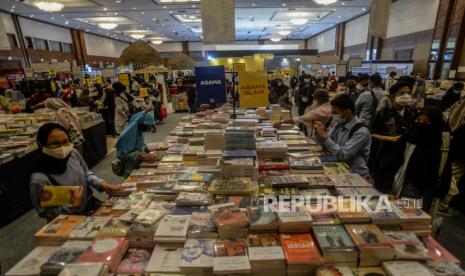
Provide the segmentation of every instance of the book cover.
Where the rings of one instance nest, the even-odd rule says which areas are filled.
[[[237,241],[219,241],[215,242],[214,246],[215,256],[213,260],[214,262],[213,269],[214,273],[232,273],[249,272],[251,268],[247,254],[247,246],[244,240],[239,240]]]
[[[267,212],[264,211],[264,209],[263,205],[258,205],[260,206],[249,206],[247,210],[248,210],[248,214],[250,226],[250,229],[261,228],[263,228],[269,226],[276,229],[279,225],[279,221],[277,213],[271,211]]]
[[[298,211],[294,212],[279,212],[277,213],[279,220],[281,224],[294,223],[306,223],[310,224],[312,222],[312,218],[309,212],[305,211]]]
[[[180,192],[175,201],[177,205],[188,205],[207,206],[213,204],[213,199],[209,193],[205,192],[193,193],[195,192]]]
[[[252,204],[252,197],[248,196],[244,196],[226,195],[217,195],[216,200],[219,203],[234,203],[235,206],[239,208],[246,208]]]
[[[428,237],[421,237],[422,241],[426,248],[428,252],[428,256],[434,261],[452,262],[453,263],[459,264],[460,260],[453,255],[441,245],[432,237],[430,236],[426,236]]]
[[[147,249],[137,248],[129,248],[117,268],[115,273],[144,273],[147,265],[150,258],[151,251]]]
[[[80,257],[86,249],[92,245],[92,241],[67,241],[59,248],[55,252],[41,267],[41,271],[56,271],[56,270],[60,271],[66,264],[73,263],[77,262]]]
[[[272,158],[268,159],[260,159],[259,162],[258,166],[259,170],[288,170],[289,168],[289,164],[285,159],[279,158]]]
[[[5,276],[36,275],[40,275],[41,270],[40,267],[44,263],[56,252],[59,247],[57,246],[40,246],[35,248],[28,254],[23,258],[13,267],[9,271],[5,273]]]
[[[158,228],[155,234],[155,237],[176,237],[178,236],[185,237],[188,229],[191,216],[189,215],[167,215],[162,219]]]
[[[117,218],[113,218],[97,233],[96,237],[125,237],[129,227],[118,219]]]
[[[284,261],[285,259],[284,253],[280,242],[278,234],[249,234],[248,239],[248,245],[249,261],[265,261],[269,260],[274,261]]]
[[[163,245],[157,244],[154,249],[152,253],[151,257],[146,268],[146,272],[155,273],[180,273],[181,271],[179,267],[179,264],[182,252],[182,247],[176,246],[167,245]]]
[[[392,249],[393,247],[390,241],[376,225],[372,224],[347,224],[345,226],[347,231],[354,241],[360,250],[373,249],[377,249],[381,250]]]
[[[323,175],[314,175],[316,176],[310,175],[312,176],[308,176],[309,186],[309,188],[333,188],[335,187],[335,183],[330,177]]]
[[[253,187],[251,179],[246,179],[240,178],[242,179],[219,180],[213,180],[209,188],[210,193],[215,194],[243,195],[247,195],[253,193]]]
[[[163,210],[158,210],[150,209],[146,210],[142,209],[143,211],[140,213],[138,215],[134,221],[134,222],[147,225],[154,225],[168,213],[167,211]]]
[[[179,176],[179,181],[183,181],[202,182],[209,183],[211,182],[213,178],[213,174],[211,173],[184,173]]]
[[[428,261],[424,264],[432,271],[434,275],[439,276],[465,276],[465,271],[459,266],[455,263],[451,262],[444,261],[446,262],[438,261]]]
[[[85,219],[85,216],[67,215],[59,215],[35,234],[36,239],[50,239],[48,238],[55,239],[65,239],[68,235],[76,225]]]
[[[304,176],[300,175],[286,175],[282,176],[269,176],[268,178],[273,188],[288,187],[306,187],[309,183],[308,179]]]
[[[428,258],[428,252],[421,242],[415,234],[411,232],[399,231],[384,231],[384,233],[390,240],[394,247],[395,251],[395,259],[411,259],[422,260]]]
[[[325,267],[320,267],[316,269],[316,276],[354,276],[350,267],[342,266],[327,266]]]
[[[70,239],[94,239],[97,234],[108,223],[110,219],[109,217],[86,217],[85,220],[77,224],[69,234],[68,237]]]
[[[138,208],[134,208],[136,209],[132,209],[127,212],[119,217],[118,219],[123,222],[129,223],[133,223],[136,219],[138,215],[144,211],[146,209]]]
[[[215,210],[212,214],[215,224],[219,227],[246,227],[249,222],[245,209],[236,208],[235,206],[226,206],[226,207]]]
[[[179,265],[182,271],[184,269],[201,268],[213,268],[214,246],[216,239],[187,239],[185,243],[182,251],[181,258]]]
[[[341,252],[352,252],[357,251],[356,247],[352,239],[342,225],[335,225],[333,226],[316,226],[312,227],[314,233],[320,247],[324,256],[326,253]]]
[[[76,264],[67,264],[63,269],[58,276],[72,276],[83,275],[96,276],[105,275],[105,273],[109,273],[106,270],[106,266],[102,263],[78,263]]]
[[[216,227],[213,221],[213,219],[210,212],[193,212],[191,216],[191,219],[189,225],[188,232],[188,236],[193,236],[198,235],[196,236],[205,235],[210,235],[217,236]]]
[[[393,261],[389,262],[383,262],[382,266],[389,276],[410,276],[414,275],[431,276],[435,275],[424,265],[418,262],[414,261]]]
[[[41,202],[40,200],[41,207],[52,207],[61,206],[65,205],[72,204],[72,196],[73,192],[78,193],[80,189],[80,186],[61,186],[43,185],[42,193],[41,198]]]
[[[280,241],[282,245],[286,259],[287,264],[319,264],[323,263],[323,259],[319,252],[317,247],[310,234],[280,234]]]
[[[126,239],[121,237],[97,237],[92,241],[92,245],[87,248],[79,258],[78,261],[80,263],[104,263],[108,265],[111,271],[115,271],[114,270],[121,259],[128,246],[128,243]]]

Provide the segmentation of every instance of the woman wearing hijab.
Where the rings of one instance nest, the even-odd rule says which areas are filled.
[[[434,197],[442,198],[448,193],[451,177],[451,164],[449,158],[444,163],[444,167],[440,170],[443,155],[441,149],[443,145],[443,132],[448,131],[441,111],[438,107],[432,106],[425,106],[419,113],[415,120],[414,126],[407,136],[407,144],[404,157],[404,161],[396,175],[393,190],[393,194],[397,196],[422,199],[422,209],[427,212],[430,211]]]
[[[40,150],[40,154],[37,161],[33,167],[33,172],[30,178],[30,182],[32,203],[39,216],[44,218],[49,221],[61,214],[87,214],[99,206],[92,197],[92,192],[91,187],[100,190],[111,191],[120,189],[117,185],[109,184],[96,176],[90,171],[85,162],[79,154],[74,148],[68,131],[62,126],[56,123],[47,123],[39,128],[36,140]],[[79,192],[72,192],[72,199],[73,203],[69,205],[53,207],[41,207],[41,201],[44,185],[61,186],[80,186]]]
[[[71,107],[62,100],[58,98],[48,98],[44,103],[44,107],[56,111],[57,121],[63,126],[64,126],[68,133],[71,138],[71,142],[76,146],[79,146],[85,140],[83,135],[79,117],[72,111]]]
[[[154,117],[146,111],[141,111],[143,112],[136,113],[131,119],[126,127],[120,135],[116,143],[117,157],[124,165],[124,171],[123,175],[126,177],[134,170],[139,168],[139,164],[145,159],[154,159],[154,156],[148,153],[144,139],[143,132],[148,130],[156,124]]]
[[[460,100],[461,97],[461,93],[464,89],[464,84],[461,82],[455,82],[447,91],[445,95],[443,97],[440,104],[442,110],[445,111],[451,107],[453,105]]]

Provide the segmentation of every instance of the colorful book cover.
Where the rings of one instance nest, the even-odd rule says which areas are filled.
[[[208,233],[217,235],[216,231],[216,227],[213,220],[212,216],[210,212],[192,212],[192,214],[188,230],[188,236],[195,235],[208,234]]]
[[[67,215],[59,215],[53,220],[36,233],[35,236],[37,239],[46,238],[56,238],[60,239],[62,238],[66,238],[76,225],[85,219],[85,216]]]
[[[323,263],[323,259],[319,252],[317,247],[310,234],[280,234],[280,241],[282,245],[286,259],[287,264],[319,264]]]
[[[357,251],[356,247],[352,239],[342,225],[336,225],[334,226],[316,226],[312,227],[314,233],[320,247],[323,252],[323,254],[327,253],[340,252],[350,252]]]
[[[58,246],[40,246],[35,248],[27,255],[13,267],[7,272],[6,271],[5,276],[34,275],[40,275],[41,270],[40,269],[41,265],[47,261],[58,249]]]
[[[264,207],[261,205],[257,206],[249,206],[247,210],[248,210],[248,215],[250,223],[250,228],[255,228],[267,226],[272,225],[276,225],[276,227],[279,223],[278,215],[274,212],[271,211],[267,212],[264,211]]]
[[[213,178],[213,174],[211,173],[184,173],[179,176],[179,181],[185,181],[202,182],[209,183],[211,182]]]
[[[162,219],[158,228],[155,234],[155,237],[160,236],[168,237],[179,236],[185,237],[188,229],[191,216],[189,215],[167,215]]]
[[[214,212],[213,213],[213,218],[215,222],[218,227],[245,227],[247,226],[249,222],[246,211],[242,209],[234,207],[224,207],[226,208],[221,208]]]
[[[70,233],[69,232],[68,238],[73,239],[93,239],[102,228],[109,222],[110,218],[108,217],[85,217],[87,218],[83,221],[77,224]]]
[[[61,270],[66,264],[73,263],[77,262],[80,257],[86,249],[92,245],[92,241],[67,241],[59,248],[55,252],[41,267],[41,270],[48,270],[50,269],[54,270],[58,268]]]
[[[259,170],[288,170],[289,168],[289,163],[285,160],[281,158],[273,158],[269,159],[260,159],[259,162],[258,166]]]
[[[347,224],[345,226],[347,231],[357,245],[361,250],[370,249],[377,249],[384,250],[394,248],[390,241],[376,225],[372,224]]]
[[[78,260],[79,263],[97,263],[99,262],[107,264],[111,267],[115,264],[119,263],[122,256],[121,252],[126,251],[128,244],[127,239],[120,237],[98,237],[92,241],[92,245],[85,250]]]
[[[182,249],[181,259],[179,263],[181,270],[185,269],[200,268],[213,268],[214,247],[216,239],[191,239],[186,240],[183,250]]]
[[[137,248],[129,248],[125,255],[116,269],[116,273],[144,273],[147,265],[150,258],[151,251],[147,249]]]
[[[62,206],[72,204],[72,196],[73,192],[78,193],[81,187],[79,186],[60,186],[44,185],[42,190],[41,201],[41,207],[51,207]]]
[[[264,261],[268,260],[277,261],[284,261],[285,259],[284,253],[280,242],[278,234],[249,234],[248,239],[248,249],[249,257],[250,261]]]
[[[426,248],[428,252],[428,256],[434,261],[450,262],[458,264],[460,263],[460,260],[453,255],[440,244],[434,238],[430,236],[426,236],[428,237],[422,237],[422,241]]]
[[[419,260],[428,258],[428,252],[421,242],[415,234],[411,232],[399,231],[384,231],[384,233],[390,240],[394,247],[395,251],[395,258],[398,259],[419,259]]]
[[[146,272],[155,273],[180,273],[179,264],[182,252],[182,247],[177,246],[173,245],[163,245],[157,244],[154,249],[148,264],[146,268]]]
[[[383,262],[383,267],[387,274],[391,276],[410,276],[414,275],[431,276],[435,275],[424,265],[416,261],[392,261],[390,262]]]

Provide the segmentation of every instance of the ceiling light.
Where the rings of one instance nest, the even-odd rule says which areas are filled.
[[[107,11],[108,9],[109,8],[105,7],[104,6],[103,11]]]
[[[30,18],[33,18],[35,16],[32,14],[31,13]]]
[[[69,24],[69,21],[67,21],[66,20],[65,25]]]
[[[294,18],[290,20],[290,23],[296,25],[303,25],[307,23],[308,21],[308,19],[302,18]]]
[[[104,29],[113,29],[117,27],[118,25],[115,23],[99,23],[98,26]]]
[[[53,20],[56,18],[52,17],[49,19]]]
[[[130,36],[135,39],[141,39],[145,37],[145,35],[143,34],[131,34]]]
[[[284,7],[287,5],[284,3],[281,5]]]
[[[141,12],[142,15],[146,13],[145,12]]]
[[[252,2],[252,6],[255,6],[257,4],[253,3]]]
[[[273,37],[269,39],[271,40],[270,41],[274,42],[278,42],[282,40],[280,37]]]
[[[35,1],[34,0],[33,5],[42,10],[48,12],[57,12],[63,9],[64,7],[65,6],[61,3],[54,1]]]
[[[288,31],[282,30],[284,31],[278,31],[278,34],[282,36],[286,36],[290,34],[291,32],[292,31]]]
[[[115,12],[114,15],[118,15],[118,12]]]
[[[364,11],[368,10],[366,8],[362,8],[363,12]]]
[[[119,4],[123,3],[123,0],[116,0],[115,3]]]
[[[336,0],[313,0],[318,4],[323,5],[327,5],[332,4],[338,1]]]
[[[151,43],[155,45],[159,45],[163,43],[163,41],[161,40],[152,40]]]

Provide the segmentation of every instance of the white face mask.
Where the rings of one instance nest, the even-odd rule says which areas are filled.
[[[402,106],[406,106],[410,104],[412,99],[411,95],[409,94],[403,94],[405,95],[398,96],[395,98],[395,102],[400,105]]]
[[[305,96],[303,97],[302,98],[302,102],[308,102],[309,98]]]
[[[70,145],[57,148],[51,148],[43,147],[42,151],[45,154],[58,159],[65,159],[71,152],[74,148],[74,147],[71,143]]]

